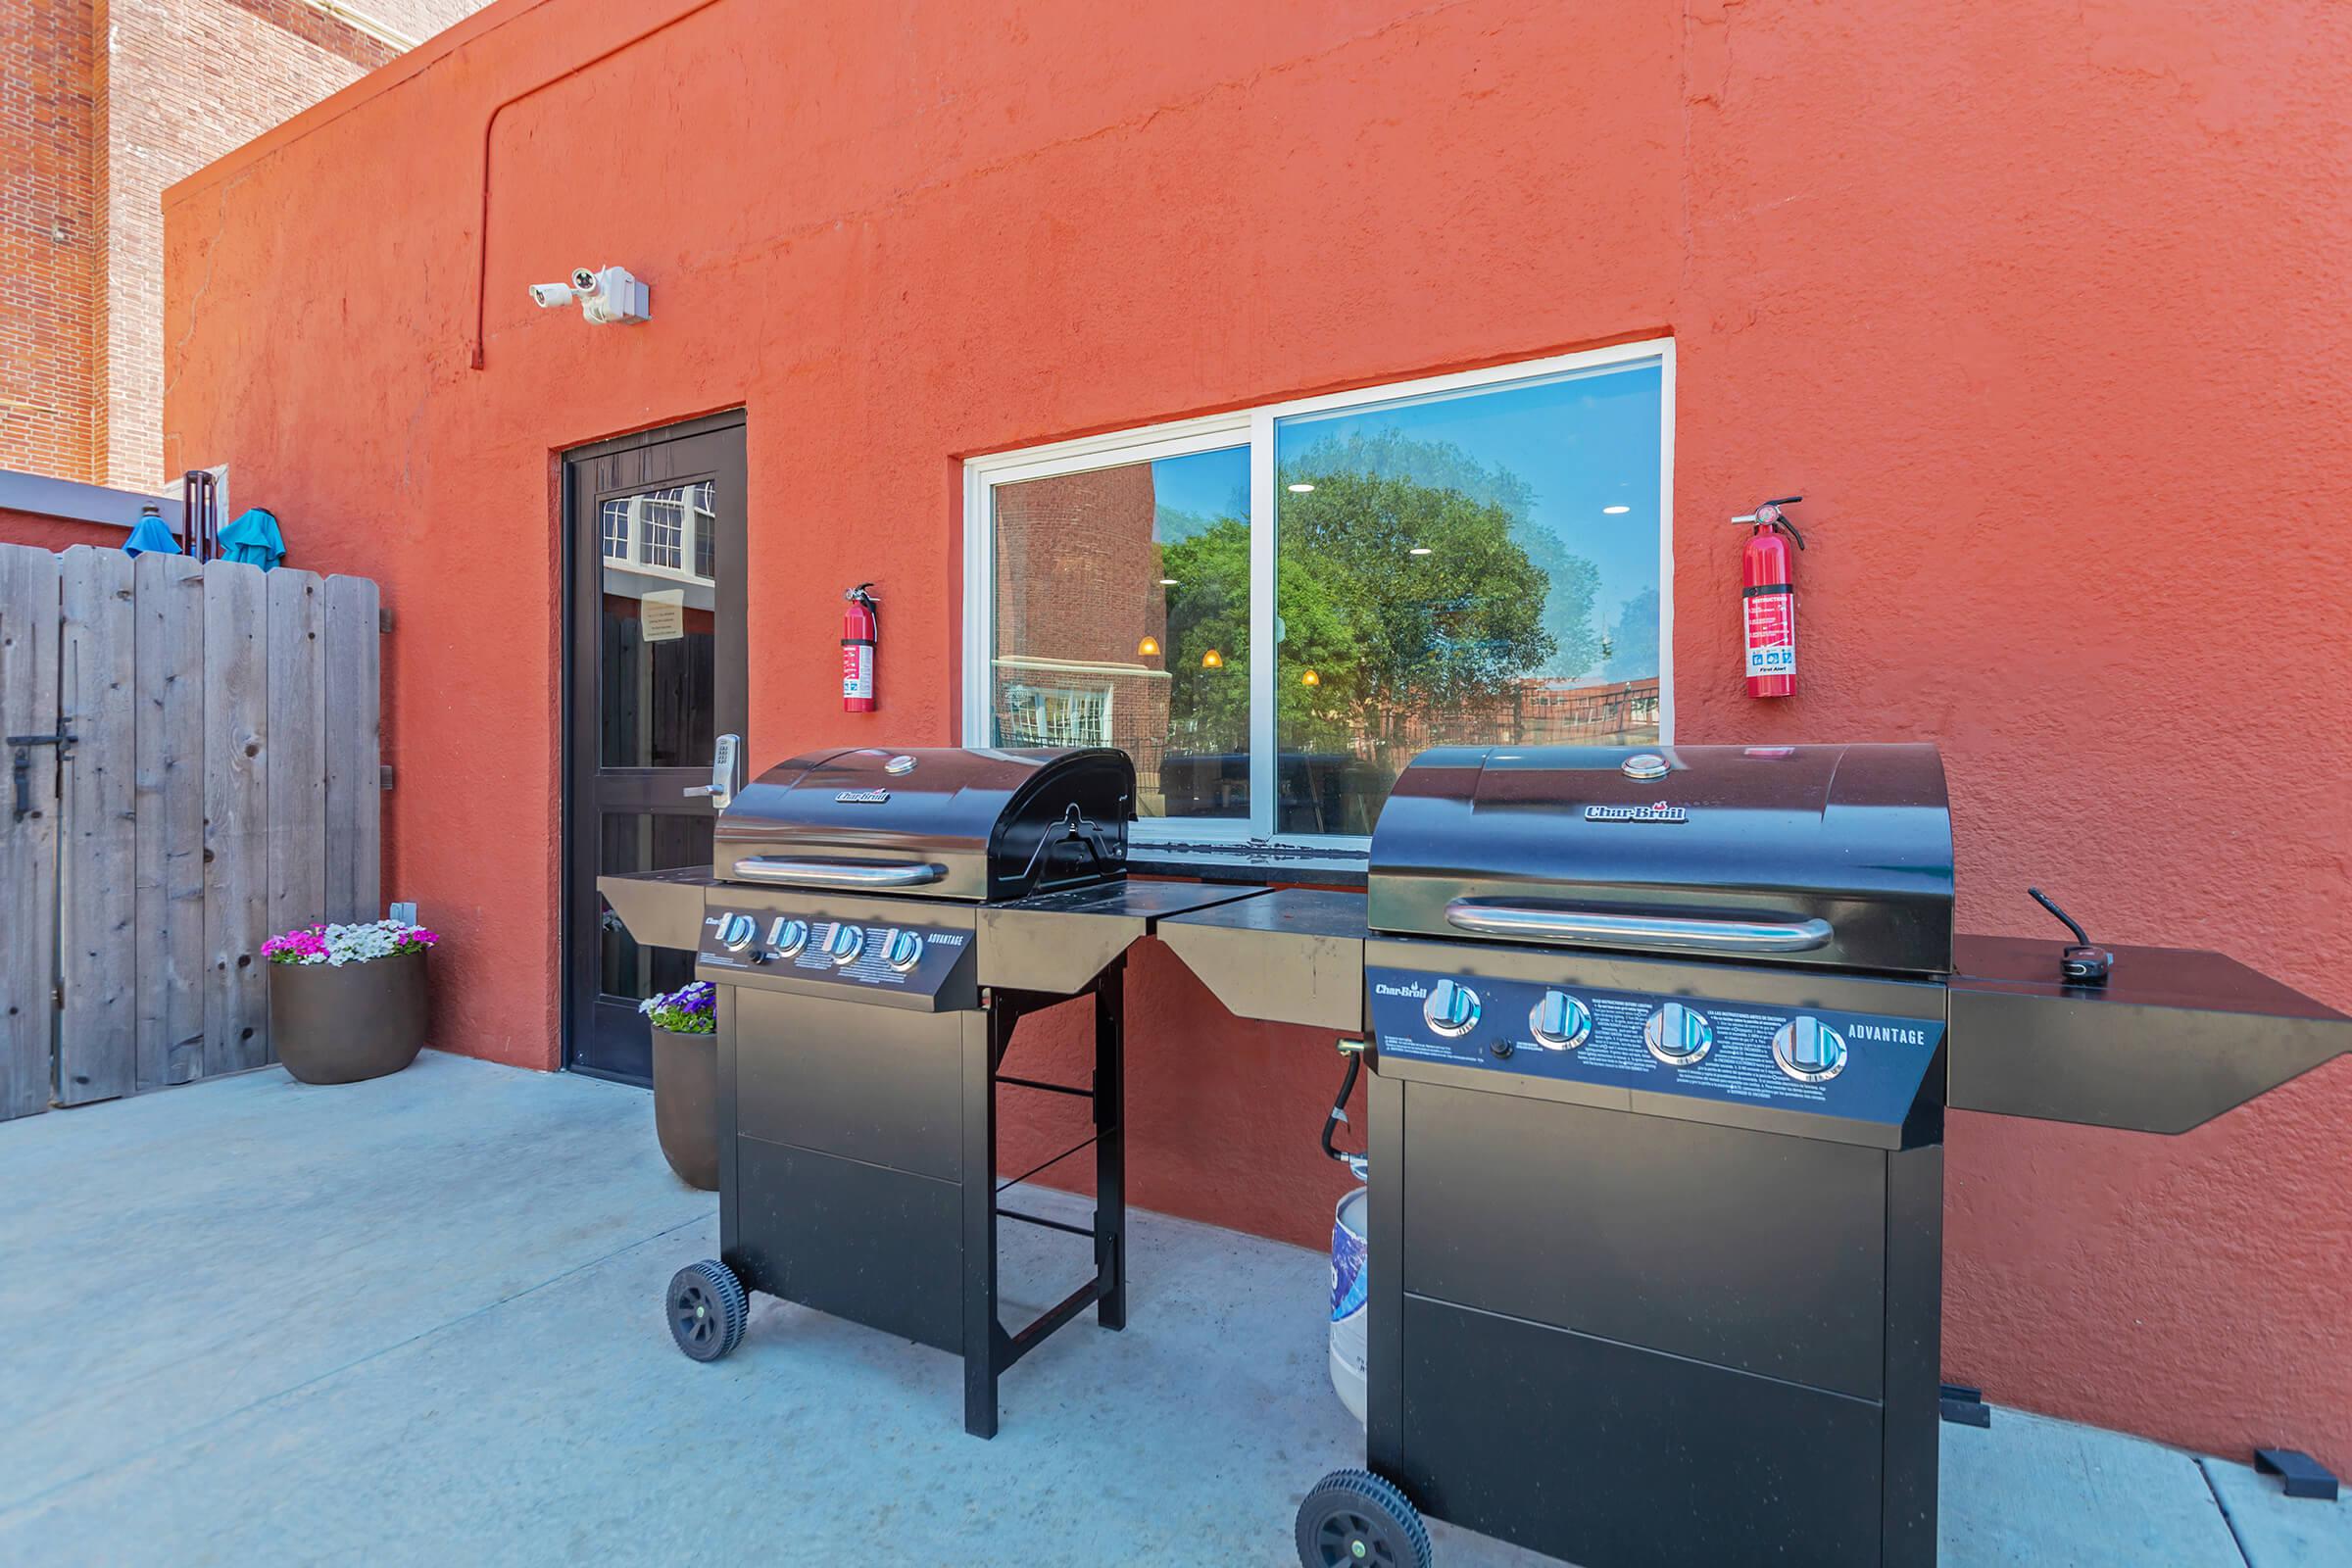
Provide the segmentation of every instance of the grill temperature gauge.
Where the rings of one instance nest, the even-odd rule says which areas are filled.
[[[837,922],[823,943],[823,952],[836,966],[845,968],[856,961],[862,951],[864,943],[863,931],[858,927],[847,922]]]
[[[1445,1038],[1457,1038],[1469,1032],[1478,1022],[1481,1011],[1480,1000],[1475,991],[1450,979],[1439,979],[1432,987],[1423,1004],[1424,1021],[1435,1033]]]

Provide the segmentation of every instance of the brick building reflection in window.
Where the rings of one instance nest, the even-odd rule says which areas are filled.
[[[1248,816],[1247,634],[1236,629],[1247,618],[1247,453],[1232,449],[1154,463],[1136,463],[999,486],[994,493],[997,585],[992,705],[996,744],[1010,746],[1109,745],[1128,751],[1137,763],[1142,816]],[[1239,602],[1229,603],[1224,573],[1201,594],[1169,576],[1169,551],[1223,531],[1243,571]],[[1204,670],[1201,658],[1221,641],[1217,662]]]

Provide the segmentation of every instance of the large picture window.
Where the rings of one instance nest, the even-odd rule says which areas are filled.
[[[1652,343],[1354,392],[976,460],[967,466],[967,735],[976,745],[1118,745],[1137,760],[1142,838],[1360,844],[1403,763],[1430,745],[1645,744],[1670,740],[1670,344]]]

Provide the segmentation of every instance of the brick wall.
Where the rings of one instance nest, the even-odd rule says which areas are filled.
[[[0,28],[0,467],[154,492],[182,466],[181,455],[162,450],[162,189],[397,56],[397,47],[302,0],[12,0]],[[371,0],[355,8],[390,31],[417,41],[478,10],[487,0]],[[228,455],[189,455],[188,462],[214,463]]]
[[[1001,715],[1010,687],[1042,694],[1049,709],[1060,706],[1063,693],[1101,694],[1109,704],[1108,734],[1007,735],[1007,739],[1114,744],[1136,758],[1145,815],[1160,809],[1158,767],[1168,741],[1169,690],[1165,660],[1165,597],[1154,537],[1155,492],[1151,465],[1135,464],[998,487],[996,499],[999,656],[1053,663],[1000,665],[995,685]],[[1141,652],[1149,637],[1161,651]]]
[[[94,0],[11,0],[0,41],[0,468],[21,468],[82,481],[92,478],[95,381],[92,359],[95,262],[99,231],[95,217],[91,89]]]

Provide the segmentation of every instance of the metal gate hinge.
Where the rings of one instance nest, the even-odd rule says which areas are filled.
[[[393,629],[393,612],[388,608],[379,607],[378,617],[378,628],[379,634],[390,634]]]
[[[392,764],[384,763],[379,765],[379,791],[388,791],[394,790],[394,769]]]

